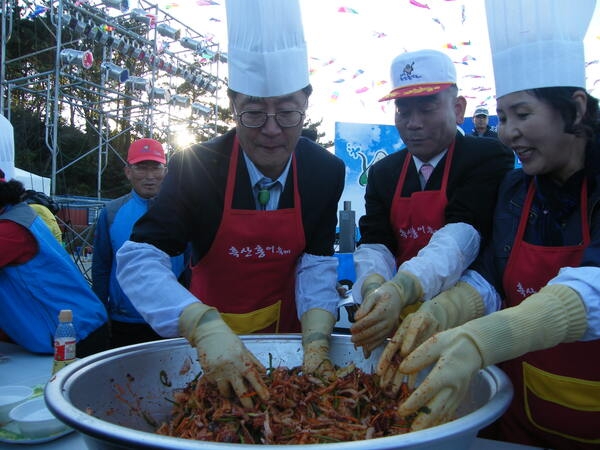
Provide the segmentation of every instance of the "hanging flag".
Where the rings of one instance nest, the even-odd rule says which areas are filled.
[[[429,6],[429,5],[418,2],[415,0],[409,0],[410,4],[411,4],[418,7],[423,8],[430,9]]]
[[[351,8],[344,7],[340,7],[339,9],[338,7],[338,12],[346,13],[357,14],[359,13],[355,10]]]
[[[33,19],[39,16],[44,13],[48,10],[48,8],[40,5],[36,5],[34,11],[30,13],[27,17],[29,19]]]

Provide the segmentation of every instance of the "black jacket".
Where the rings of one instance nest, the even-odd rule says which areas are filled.
[[[175,154],[169,162],[168,171],[159,194],[151,208],[135,225],[131,237],[133,241],[150,243],[171,255],[182,253],[189,241],[192,245],[194,262],[206,254],[212,243],[222,218],[226,181],[235,132],[235,128],[224,135]],[[308,139],[301,136],[295,150],[303,222],[306,241],[305,253],[329,256],[333,255],[337,220],[338,203],[344,187],[345,169],[343,161]],[[233,197],[233,209],[256,209],[245,161],[240,151]],[[279,201],[279,208],[293,207],[293,178],[289,175]]]
[[[492,218],[498,187],[503,176],[514,167],[515,156],[512,151],[503,145],[496,139],[465,136],[457,132],[453,159],[447,188],[448,202],[445,212],[445,223],[463,222],[470,224],[479,231],[484,239],[490,238]],[[411,154],[405,149],[398,152],[390,154],[372,166],[369,171],[365,197],[365,215],[359,221],[361,237],[360,243],[378,243],[386,245],[392,254],[396,254],[396,241],[390,222],[390,214],[392,201],[404,161]],[[408,197],[413,193],[421,190],[419,178],[414,162],[411,161],[402,193],[402,197]],[[434,168],[426,189],[439,190],[447,157],[447,153]]]

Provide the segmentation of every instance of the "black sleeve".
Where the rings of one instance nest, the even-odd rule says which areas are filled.
[[[365,194],[365,215],[359,219],[360,236],[360,244],[384,244],[392,254],[396,254],[397,245],[390,219],[392,202],[404,160],[408,154],[406,149],[387,156],[369,168],[367,183]],[[410,184],[412,180],[407,179],[405,183]]]
[[[448,187],[448,204],[446,208],[446,223],[464,222],[470,224],[481,233],[484,242],[488,241],[491,235],[492,220],[499,186],[506,173],[514,168],[514,162],[515,158],[513,152],[495,139],[490,138],[462,136],[457,139],[457,145]]]
[[[345,166],[342,160],[326,150],[305,138],[301,138],[296,151],[299,189],[301,198],[303,223],[306,242],[305,253],[323,256],[332,256],[334,252],[338,208],[345,181]]]
[[[176,153],[169,162],[167,175],[164,180],[159,194],[145,215],[141,217],[135,225],[131,237],[132,241],[149,243],[164,251],[171,256],[183,253],[187,245],[191,243],[195,260],[206,253],[214,238],[223,213],[224,193],[233,136],[231,132],[205,144],[197,145]]]

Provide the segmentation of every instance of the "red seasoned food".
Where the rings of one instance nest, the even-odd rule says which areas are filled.
[[[271,398],[265,402],[254,396],[255,407],[251,409],[244,409],[238,399],[228,399],[220,395],[216,386],[199,377],[175,395],[175,404],[171,420],[156,430],[159,434],[195,440],[250,444],[312,444],[362,440],[405,433],[409,430],[412,417],[402,417],[397,414],[397,405],[408,397],[408,391],[403,389],[398,396],[392,396],[381,389],[377,375],[367,373],[355,367],[344,368],[344,373],[327,380],[301,374],[301,368],[278,368],[270,370],[265,379]]]

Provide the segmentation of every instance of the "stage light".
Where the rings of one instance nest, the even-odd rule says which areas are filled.
[[[213,62],[216,56],[216,52],[213,51],[208,49],[204,49],[201,53],[202,58],[203,58],[211,62]]]
[[[185,48],[199,52],[203,50],[204,44],[201,42],[193,39],[189,37],[184,37],[179,40],[179,43]]]
[[[151,27],[155,26],[156,22],[156,17],[152,14],[149,13],[143,9],[139,8],[131,9],[131,18],[139,22],[150,26]]]
[[[212,109],[210,106],[204,105],[200,103],[193,103],[191,104],[192,112],[203,116],[207,116],[211,114],[212,113]]]
[[[201,89],[205,87],[208,83],[208,80],[205,78],[201,76],[199,76],[194,80],[197,87]]]
[[[131,44],[129,40],[125,38],[122,38],[119,50],[124,56],[132,56],[133,52],[134,52],[135,48],[133,44]]]
[[[104,70],[108,78],[119,82],[120,83],[125,82],[129,78],[129,74],[128,69],[119,66],[113,63],[109,63],[103,62],[101,65],[102,70]]]
[[[109,7],[113,8],[118,9],[122,12],[126,12],[129,8],[129,4],[128,0],[102,0],[103,4]]]
[[[213,94],[216,92],[217,88],[216,84],[211,83],[207,83],[204,88],[206,89],[206,91],[212,94]]]
[[[144,49],[140,47],[135,47],[130,55],[134,58],[138,60],[142,61],[145,59],[146,53]]]
[[[98,43],[102,45],[109,46],[111,46],[114,40],[114,38],[110,33],[103,30],[99,27],[94,27],[92,30],[93,36],[93,40]]]
[[[182,95],[177,94],[172,96],[170,102],[172,105],[182,107],[189,107],[190,105],[190,101],[189,97]]]
[[[90,51],[80,51],[73,49],[65,49],[60,51],[60,58],[61,64],[66,65],[79,65],[85,69],[89,69],[93,64],[93,53]]]
[[[181,31],[180,29],[176,29],[164,23],[159,24],[155,27],[157,31],[161,36],[168,37],[174,40],[178,40],[180,39]]]
[[[109,7],[121,10],[121,0],[103,0],[103,4]]]
[[[149,84],[148,80],[142,77],[136,76],[132,76],[127,79],[125,83],[125,86],[133,90],[142,91],[148,91],[149,89]]]
[[[152,99],[163,99],[167,102],[169,102],[171,98],[171,95],[169,90],[164,88],[154,87],[149,91],[149,98]]]

